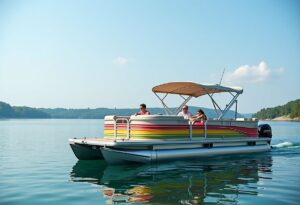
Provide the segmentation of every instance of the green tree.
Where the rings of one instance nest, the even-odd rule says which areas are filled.
[[[15,117],[15,113],[12,107],[8,104],[0,101],[0,118],[13,118]]]
[[[284,116],[284,115],[289,116],[292,118],[300,117],[300,99],[297,99],[297,100],[289,102],[286,104],[281,106],[277,106],[272,108],[264,108],[259,111],[252,116],[261,119],[272,119],[277,117]]]

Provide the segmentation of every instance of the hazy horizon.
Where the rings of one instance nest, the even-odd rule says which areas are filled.
[[[221,85],[231,85],[244,87],[244,93],[239,97],[238,112],[243,113],[254,113],[262,108],[280,105],[299,98],[300,76],[300,2],[295,0],[281,1],[266,0],[262,1],[160,1],[24,1],[0,1],[0,100],[15,106],[23,106],[45,108],[125,108],[136,108],[141,103],[146,103],[148,107],[162,107],[152,92],[152,87],[159,84],[174,81],[193,81],[199,83],[218,83],[224,67],[226,71]],[[202,107],[213,108],[208,97],[200,97],[191,101],[188,105]],[[169,102],[172,107],[178,105],[180,99],[171,98]],[[228,101],[217,93],[215,97],[225,105]]]

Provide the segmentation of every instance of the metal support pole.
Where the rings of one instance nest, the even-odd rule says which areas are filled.
[[[178,108],[174,114],[177,115],[178,115],[178,114],[182,108],[192,97],[193,96],[189,96],[189,97],[184,100],[184,101]]]
[[[116,141],[117,137],[117,123],[115,119],[114,121],[114,141]]]
[[[237,108],[238,104],[236,103],[239,101],[235,100],[235,106],[236,104],[235,109],[235,119],[237,119]]]
[[[127,118],[123,117],[119,118],[116,116],[114,120],[114,141],[118,140],[117,139],[117,122],[122,120],[126,121],[127,125],[126,128],[127,126],[126,131],[127,138],[129,141],[130,137],[130,120]]]
[[[131,121],[130,118],[127,122],[127,138],[129,141],[130,137],[130,125]]]
[[[232,106],[239,95],[240,94],[236,94],[232,100],[230,102],[225,108],[222,112],[222,113],[219,117],[218,119],[222,119],[223,117],[226,113]]]
[[[185,104],[193,97],[191,96],[187,96],[189,97],[185,98],[181,95],[180,95],[184,100],[184,102],[179,106],[175,112],[172,112],[169,107],[165,104],[164,100],[167,96],[169,94],[167,94],[162,98],[156,93],[154,91],[154,93],[161,102],[163,106],[165,109],[166,114],[169,115],[173,115],[171,114],[177,115]]]
[[[206,140],[207,137],[207,121],[208,120],[204,121],[204,134]]]
[[[162,98],[160,98],[158,94],[154,92],[154,93],[161,102],[165,109],[165,113],[168,115],[172,114],[172,113],[168,107],[163,100],[167,97],[168,94],[167,94]]]
[[[192,134],[193,131],[192,130],[193,123],[190,121],[189,122],[189,136],[191,141],[193,137]]]
[[[215,112],[218,116],[219,115],[218,111],[214,103],[212,101],[212,103],[214,107]]]
[[[214,107],[215,111],[217,115],[220,115],[220,112],[222,112],[222,110],[218,104],[216,102],[212,96],[213,96],[213,94],[209,94],[206,90],[205,88],[205,91],[210,98]],[[219,112],[216,108],[217,105],[217,107],[219,110]]]

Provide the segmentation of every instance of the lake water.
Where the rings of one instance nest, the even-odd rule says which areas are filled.
[[[46,120],[0,120],[0,204],[65,204],[91,204],[140,204],[144,203],[155,204],[278,204],[299,204],[300,198],[300,123],[294,122],[269,122],[273,129],[273,142],[274,148],[271,152],[241,156],[231,156],[212,158],[205,160],[180,161],[152,166],[148,165],[110,166],[100,161],[78,161],[73,154],[68,144],[68,138],[79,137],[102,136],[103,120],[62,120],[48,119]]]

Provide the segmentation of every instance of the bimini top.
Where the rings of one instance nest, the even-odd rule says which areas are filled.
[[[185,95],[194,97],[198,97],[204,95],[216,93],[227,92],[231,92],[235,93],[240,94],[244,91],[241,87],[227,87],[216,84],[214,85],[209,85],[199,84],[192,82],[169,82],[171,83],[167,83],[159,85],[158,85],[152,88],[153,93],[167,93],[172,94]]]

